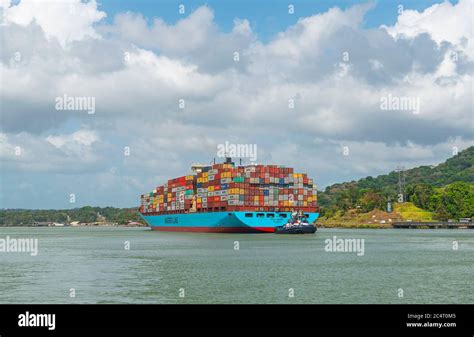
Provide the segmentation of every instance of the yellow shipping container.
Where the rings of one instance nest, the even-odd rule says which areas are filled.
[[[245,190],[243,189],[239,189],[239,194],[245,194]]]
[[[208,177],[208,172],[203,172],[202,175],[202,177]]]
[[[197,178],[197,183],[202,183],[202,178]]]

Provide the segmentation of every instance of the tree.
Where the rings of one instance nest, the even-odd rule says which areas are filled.
[[[434,188],[430,185],[423,183],[410,185],[406,188],[407,200],[412,202],[418,207],[424,209],[429,209],[430,199],[434,192]]]
[[[457,219],[461,218],[472,217],[474,214],[474,186],[464,182],[456,182],[449,185],[445,188],[444,194],[442,199],[447,211],[450,216]]]
[[[361,197],[359,201],[361,208],[363,212],[368,212],[373,210],[374,209],[384,209],[385,203],[385,198],[380,194],[373,191],[368,191],[370,192],[367,192]]]

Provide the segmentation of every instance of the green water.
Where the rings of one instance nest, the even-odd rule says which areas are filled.
[[[0,228],[0,238],[38,238],[39,253],[36,257],[26,253],[0,253],[0,303],[474,303],[474,230],[415,230],[393,229],[381,230],[321,229],[314,235],[168,233],[151,231],[143,228]],[[339,238],[359,238],[365,240],[365,255],[359,256],[355,253],[325,252],[325,239],[335,235]],[[453,250],[453,241],[458,241],[459,250]],[[75,297],[70,297],[70,288],[75,288]],[[130,242],[130,250],[125,249],[125,241]],[[234,249],[236,240],[239,244],[239,250]],[[399,297],[399,289],[403,289],[403,297]]]

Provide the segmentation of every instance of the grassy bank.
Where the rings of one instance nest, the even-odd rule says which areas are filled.
[[[410,202],[394,204],[393,211],[389,213],[377,209],[367,213],[364,213],[357,209],[351,209],[345,212],[341,211],[337,212],[334,216],[328,217],[322,217],[317,220],[317,225],[321,227],[330,228],[392,228],[392,223],[395,222],[411,220],[413,221],[420,222],[436,221],[436,220],[431,212],[420,209]]]

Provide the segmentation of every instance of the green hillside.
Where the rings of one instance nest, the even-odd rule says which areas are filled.
[[[423,221],[434,221],[435,219],[433,212],[426,210],[424,210],[416,206],[411,202],[406,202],[402,203],[398,203],[394,204],[393,211],[399,214],[402,220]]]
[[[421,166],[404,171],[406,186],[405,193],[407,201],[412,202],[414,206],[433,213],[433,217],[440,220],[444,220],[452,218],[470,217],[474,216],[474,145],[436,166]],[[375,177],[368,177],[355,181],[331,185],[321,192],[318,197],[322,215],[327,218],[346,212],[351,209],[357,209],[363,212],[369,212],[375,209],[385,209],[387,200],[398,201],[398,172],[393,171],[388,174]]]

